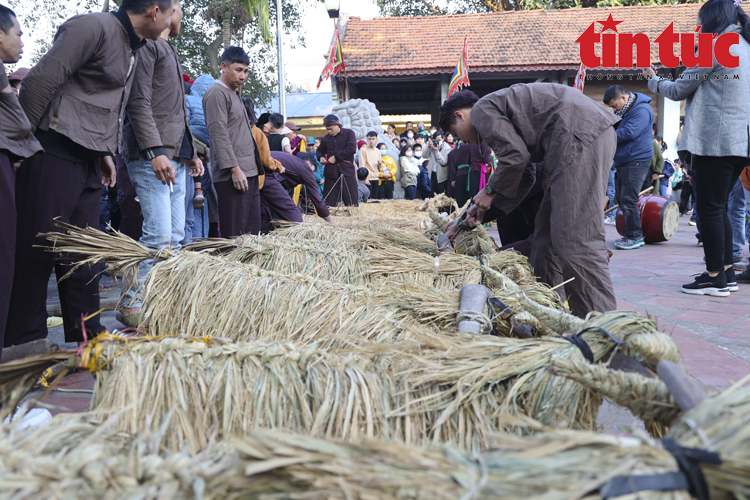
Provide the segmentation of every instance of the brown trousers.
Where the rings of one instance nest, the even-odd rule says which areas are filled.
[[[244,234],[260,235],[261,225],[261,209],[258,176],[247,178],[248,190],[244,192],[235,189],[232,181],[215,182],[214,186],[217,194],[219,213],[219,230],[222,238],[234,238]]]
[[[558,172],[549,186],[535,220],[534,240],[530,260],[536,275],[545,283],[554,286],[574,277],[572,282],[563,286],[573,314],[582,318],[592,311],[603,312],[616,309],[617,305],[609,269],[601,200],[601,195],[606,192],[609,171],[616,148],[616,136],[614,128],[609,128],[588,147],[582,149],[578,157],[565,159],[569,164]]]
[[[49,245],[48,241],[36,234],[53,231],[53,221],[55,217],[78,227],[99,227],[99,204],[102,188],[98,162],[90,161],[83,163],[70,162],[45,153],[38,153],[25,161],[17,172],[16,187],[17,233],[15,260],[16,264],[10,310],[4,344],[7,347],[47,338],[46,314],[47,285],[53,268],[58,279],[58,289],[62,311],[66,342],[83,341],[81,322],[82,318],[98,311],[100,307],[98,267],[81,267],[68,278],[61,280],[71,269],[70,263],[59,259],[57,255],[34,245]],[[104,330],[97,315],[85,322],[88,339]]]

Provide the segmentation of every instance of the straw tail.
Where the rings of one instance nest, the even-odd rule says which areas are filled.
[[[73,271],[82,266],[90,266],[107,263],[113,273],[122,273],[124,282],[128,286],[132,286],[136,283],[139,264],[148,259],[162,260],[174,255],[168,248],[154,250],[145,246],[125,235],[115,230],[106,233],[91,227],[81,228],[56,220],[55,227],[61,230],[38,235],[48,239],[52,245],[44,248],[50,252],[59,252],[63,258],[78,261],[63,279],[67,278]]]
[[[45,371],[52,366],[60,362],[67,361],[72,358],[73,352],[58,351],[28,357],[0,364],[0,422],[12,414],[21,400],[29,393]]]

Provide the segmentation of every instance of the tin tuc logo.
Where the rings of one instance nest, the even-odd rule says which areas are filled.
[[[610,13],[607,20],[593,22],[576,41],[579,45],[581,63],[588,68],[604,67],[609,68],[634,68],[633,56],[636,51],[635,67],[646,68],[651,65],[651,42],[645,33],[619,33],[616,26],[624,21],[616,21]],[[676,68],[681,64],[689,68],[697,67],[712,68],[714,55],[719,64],[727,68],[735,68],[739,66],[739,58],[730,53],[730,47],[739,44],[739,33],[726,33],[719,36],[709,33],[699,33],[701,26],[696,27],[695,33],[675,33],[672,22],[654,41],[658,47],[659,61],[665,67]],[[597,56],[595,50],[597,44],[601,44],[601,57]],[[596,23],[602,24],[601,33],[595,31]],[[678,45],[679,53],[675,56],[674,45]]]

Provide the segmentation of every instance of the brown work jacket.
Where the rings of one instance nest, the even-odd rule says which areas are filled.
[[[0,150],[4,150],[19,158],[27,158],[42,150],[41,146],[33,135],[31,126],[20,105],[18,98],[14,92],[0,94]],[[9,84],[4,65],[0,60],[0,90],[7,88]]]
[[[261,173],[256,156],[257,150],[245,108],[239,96],[224,84],[217,80],[205,93],[202,101],[206,124],[211,144],[211,158],[212,178],[214,182],[231,181],[231,168],[238,166],[247,177],[254,177]]]
[[[544,161],[543,190],[547,191],[551,183],[567,168],[575,168],[585,176],[586,169],[596,168],[596,165],[579,165],[576,161],[583,149],[593,143],[605,130],[619,122],[619,118],[575,88],[551,83],[515,84],[514,86],[487,95],[476,103],[471,112],[471,121],[481,140],[487,143],[496,154],[497,168],[488,181],[491,190],[508,198],[516,198],[523,175],[530,163]]]
[[[56,34],[52,46],[24,79],[19,96],[21,105],[27,115],[33,130],[54,130],[91,151],[117,153],[121,138],[123,113],[130,93],[133,76],[133,67],[139,45],[126,13],[122,11],[117,13],[90,13],[72,17],[61,25]],[[130,35],[122,23],[127,23],[131,30]]]
[[[145,46],[139,50],[139,56],[134,71],[134,81],[127,106],[124,133],[129,159],[134,160],[140,157],[139,152],[149,149],[154,149],[154,155],[164,154],[171,159],[178,156],[186,133],[191,149],[189,158],[197,158],[188,123],[182,74],[182,70],[175,47],[161,37],[155,41],[147,40]]]

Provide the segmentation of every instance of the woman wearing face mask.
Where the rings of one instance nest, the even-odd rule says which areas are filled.
[[[418,143],[413,145],[413,157],[416,161],[419,172],[417,180],[417,194],[419,199],[425,199],[431,197],[431,188],[429,176],[429,172],[424,164],[427,161],[422,159],[422,145]]]
[[[405,199],[410,200],[416,199],[417,187],[417,178],[419,174],[419,168],[416,160],[413,156],[413,150],[411,146],[407,145],[402,148],[399,159],[401,171],[401,184],[405,191]]]
[[[397,168],[395,161],[391,157],[387,155],[387,147],[385,143],[380,143],[376,146],[380,151],[382,162],[380,166],[380,177],[379,182],[381,186],[381,194],[383,199],[393,199],[393,193]]]

